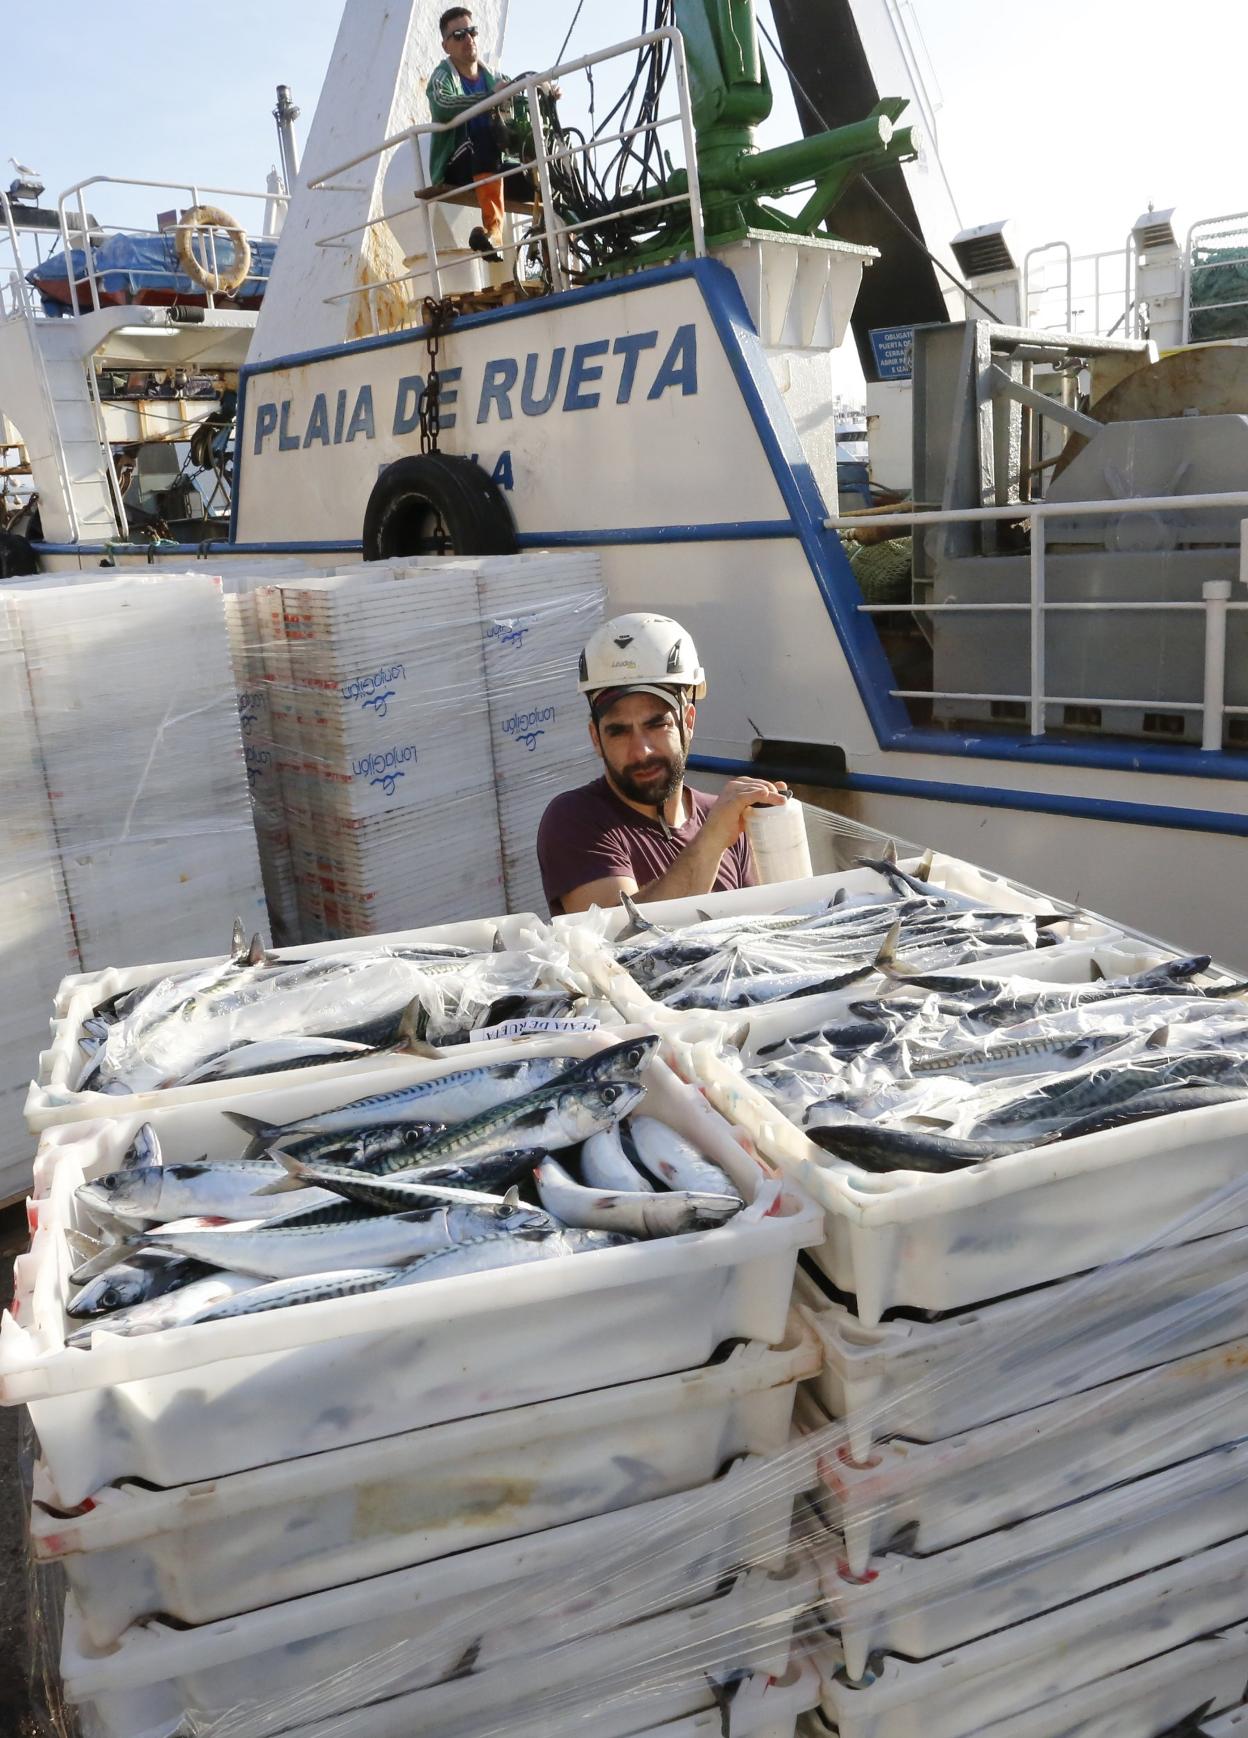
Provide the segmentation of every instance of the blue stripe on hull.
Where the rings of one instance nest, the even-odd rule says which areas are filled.
[[[1248,837],[1248,815],[1201,809],[1185,809],[1145,803],[1047,793],[849,772],[807,781],[832,790],[858,791],[890,796],[1068,816],[1076,818]],[[690,767],[726,775],[766,776],[766,764],[708,756],[690,755]]]

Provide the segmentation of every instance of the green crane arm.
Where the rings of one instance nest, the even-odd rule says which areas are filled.
[[[812,234],[825,222],[841,193],[858,174],[917,154],[911,131],[893,127],[905,104],[895,99],[885,100],[861,122],[759,152],[754,130],[771,112],[772,92],[759,47],[753,0],[674,0],[674,17],[684,39],[708,238],[726,241],[749,228],[773,229],[788,233]],[[811,189],[806,204],[795,216],[757,203],[760,199],[781,197],[802,186]]]

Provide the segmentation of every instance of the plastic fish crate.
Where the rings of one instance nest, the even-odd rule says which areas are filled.
[[[806,1389],[799,1396],[794,1420],[814,1458],[822,1505],[842,1538],[851,1574],[866,1574],[871,1558],[905,1533],[908,1548],[926,1556],[1167,1467],[1173,1467],[1248,1435],[1248,1340],[1238,1340],[1032,1409],[940,1442],[923,1444],[896,1439],[878,1446],[867,1464],[853,1462],[844,1434]]]
[[[1018,1714],[982,1727],[977,1738],[1179,1738],[1180,1732],[1195,1738],[1233,1738],[1248,1726],[1248,1706],[1230,1707],[1240,1697],[1248,1671],[1248,1626],[1238,1625],[1196,1640],[1077,1687]],[[803,1738],[835,1738],[835,1730],[818,1710],[803,1716],[797,1728]],[[1192,1725],[1193,1714],[1207,1707],[1206,1716]]]
[[[98,1005],[110,998],[177,973],[201,969],[214,963],[211,957],[72,975],[62,981],[54,997],[51,1044],[39,1055],[38,1072],[26,1098],[25,1117],[32,1134],[65,1122],[109,1116],[146,1114],[149,1110],[265,1090],[289,1078],[280,1073],[137,1094],[113,1094],[96,1091],[75,1092],[71,1083],[80,1075],[85,1058],[79,1044],[83,1023]],[[521,914],[393,932],[378,936],[317,943],[275,950],[275,958],[301,959],[354,953],[423,942],[443,942],[489,953],[498,941],[508,951],[525,951],[536,941],[542,925],[533,913]],[[375,1056],[356,1061],[331,1063],[299,1071],[307,1083],[390,1072],[394,1058]],[[381,1085],[351,1093],[355,1098]]]
[[[1242,1624],[1248,1603],[1248,1538],[1242,1537],[1132,1579],[926,1661],[885,1656],[866,1682],[851,1685],[844,1677],[839,1649],[831,1646],[816,1655],[824,1687],[822,1710],[841,1738],[976,1738],[1007,1718],[1037,1709],[1047,1722],[1035,1731],[1054,1738],[1051,1702],[1117,1670],[1140,1664],[1232,1624]]]
[[[313,1729],[301,1727],[288,1738],[585,1738],[592,1728],[593,1738],[724,1738],[725,1691],[705,1673],[661,1672],[658,1683],[649,1682],[649,1670],[640,1670],[635,1685],[612,1696],[607,1706],[594,1697],[587,1703],[576,1690],[558,1696],[558,1706],[530,1702],[516,1711],[450,1724],[418,1696],[396,1698],[393,1703],[375,1704]],[[764,1669],[733,1673],[727,1688],[730,1738],[794,1738],[820,1701],[820,1680],[812,1662],[795,1655],[775,1677]],[[436,1725],[409,1724],[432,1716]]]
[[[66,1348],[64,1306],[71,1263],[63,1228],[77,1221],[73,1190],[86,1174],[106,1174],[144,1119],[156,1130],[167,1163],[238,1153],[238,1133],[221,1113],[235,1105],[265,1120],[285,1121],[348,1102],[375,1087],[366,1076],[296,1085],[47,1132],[36,1182],[47,1189],[31,1250],[15,1264],[16,1310],[0,1323],[0,1404],[27,1403],[59,1504],[70,1508],[118,1478],[135,1477],[168,1487],[438,1423],[703,1365],[724,1340],[738,1338],[776,1345],[785,1334],[797,1252],[821,1236],[820,1214],[798,1189],[768,1179],[730,1124],[656,1058],[647,1075],[646,1109],[694,1141],[731,1175],[749,1206],[719,1229],[128,1339],[97,1332],[90,1350]],[[623,1035],[587,1032],[489,1047],[487,1059],[593,1054]],[[444,1075],[467,1064],[463,1052],[452,1061],[396,1064],[384,1077],[389,1088]]]
[[[665,1029],[700,1020],[707,1029],[753,1027],[763,1009],[676,1011],[651,998],[603,944],[614,941],[631,923],[624,910],[594,910],[552,919],[552,927],[598,992],[609,996],[624,1017]],[[875,870],[859,869],[720,893],[645,904],[645,918],[661,927],[680,927],[707,917],[755,916],[824,905],[842,888],[848,893],[888,892],[888,883]],[[996,955],[956,969],[977,975],[1081,981],[1091,976],[1095,950],[1117,941],[1124,932],[1099,916],[1078,912],[1052,930],[1063,939],[1043,949]],[[1053,902],[1044,895],[958,859],[942,856],[933,859],[932,879],[959,903],[1024,913],[1053,910]],[[824,995],[791,998],[766,1005],[768,1011],[792,1013],[809,1028],[842,1012],[848,1003],[871,993],[869,982]],[[910,874],[920,866],[917,858],[900,864]],[[1154,943],[1148,961],[1162,957]]]
[[[699,1080],[712,1104],[747,1131],[759,1151],[822,1205],[827,1237],[813,1258],[839,1291],[854,1296],[858,1320],[872,1327],[896,1307],[947,1312],[1117,1261],[1154,1245],[1181,1243],[1248,1224],[1248,1188],[1243,1186],[1243,1155],[1248,1137],[1248,1104],[1228,1104],[1193,1110],[1013,1154],[954,1173],[867,1172],[824,1151],[727,1062],[712,1043],[690,1044],[667,1035],[665,1051],[683,1076]]]
[[[708,1594],[710,1571],[675,1548],[667,1583],[641,1560],[619,1571],[573,1559],[540,1575],[531,1592],[513,1579],[479,1582],[490,1570],[472,1561],[502,1547],[448,1561],[439,1571],[408,1572],[405,1586],[366,1583],[250,1614],[246,1622],[176,1632],[153,1624],[129,1633],[111,1654],[96,1658],[82,1648],[73,1598],[67,1599],[61,1665],[66,1699],[80,1706],[88,1738],[147,1738],[174,1731],[185,1713],[227,1715],[251,1738],[295,1728],[307,1738],[327,1738],[330,1733],[479,1731],[538,1711],[566,1712],[569,1704],[634,1703],[649,1684],[704,1689],[706,1674],[749,1667],[779,1676],[787,1668],[793,1625],[815,1600],[815,1576],[805,1567],[741,1573],[725,1590]],[[359,1719],[369,1702],[381,1702],[377,1727]]]
[[[679,1528],[683,1493],[708,1484],[728,1459],[761,1456],[752,1473],[723,1480],[722,1502],[709,1487],[697,1502],[707,1524],[721,1506],[742,1517],[755,1541],[775,1539],[775,1505],[785,1511],[781,1556],[787,1544],[787,1509],[807,1467],[776,1463],[786,1447],[797,1383],[818,1367],[817,1341],[796,1319],[782,1347],[737,1346],[724,1361],[693,1370],[445,1424],[165,1491],[124,1484],[97,1491],[81,1513],[68,1516],[44,1501],[48,1480],[37,1466],[31,1520],[32,1547],[38,1560],[61,1562],[92,1646],[107,1647],[129,1624],[157,1615],[192,1625],[606,1513],[625,1509],[640,1525],[656,1499],[668,1499],[670,1524]]]
[[[171,1611],[97,1641],[74,1591],[75,1649],[114,1662],[118,1681],[145,1681],[151,1660],[157,1667],[154,1681],[174,1684],[186,1704],[209,1715],[255,1702],[291,1700],[291,1717],[306,1718],[297,1698],[317,1685],[375,1661],[368,1700],[439,1682],[471,1653],[475,1669],[485,1670],[512,1659],[528,1645],[540,1649],[711,1597],[719,1582],[752,1566],[783,1568],[788,1552],[792,1490],[771,1493],[763,1549],[758,1551],[744,1496],[753,1487],[753,1467],[734,1468],[712,1487],[642,1504],[622,1514],[598,1516],[543,1530],[519,1540],[462,1551],[399,1572],[341,1582],[326,1596],[276,1599],[248,1612],[248,1623],[209,1621],[182,1629]]]
[[[799,1272],[794,1301],[821,1341],[824,1365],[811,1387],[830,1416],[844,1425],[853,1459],[865,1462],[874,1442],[894,1435],[925,1442],[940,1439],[1248,1333],[1248,1232],[1239,1230],[1136,1256],[1057,1283],[927,1323],[901,1319],[867,1327],[845,1306],[828,1298],[811,1274]]]
[[[924,1660],[1139,1574],[1232,1539],[1243,1532],[1248,1515],[1248,1445],[1241,1442],[925,1557],[889,1550],[871,1560],[866,1577],[851,1574],[841,1540],[828,1529],[816,1507],[806,1514],[801,1535],[818,1565],[827,1621],[837,1631],[848,1676],[857,1682],[867,1675],[869,1655],[892,1654]]]

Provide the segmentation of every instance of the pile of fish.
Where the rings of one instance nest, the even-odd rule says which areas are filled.
[[[1019,914],[977,906],[929,882],[922,872],[910,876],[891,861],[862,861],[888,884],[880,892],[839,890],[833,900],[812,910],[772,915],[709,918],[672,932],[653,923],[626,898],[632,923],[615,945],[615,958],[650,996],[673,1010],[746,1009],[777,1001],[842,991],[881,974],[890,962],[903,955],[909,969],[939,971],[1051,945],[1058,939],[1054,927],[1070,921],[1071,911]]]
[[[83,1024],[80,1043],[85,1059],[74,1089],[123,1094],[240,1078],[397,1050],[421,1053],[423,1046],[465,1042],[473,1030],[524,1016],[558,1017],[574,1013],[580,1004],[574,990],[537,987],[543,965],[524,953],[479,953],[460,945],[429,941],[297,958],[267,954],[258,936],[249,944],[237,923],[229,956],[196,970],[172,975],[103,1002]]]
[[[848,1003],[845,1016],[756,1049],[747,1076],[832,1155],[867,1170],[951,1171],[1042,1145],[1181,1111],[1248,1100],[1248,984],[1211,974],[1209,956],[1170,959],[1145,972],[1075,984],[908,971],[886,961],[883,993]]]
[[[94,1330],[136,1334],[238,1316],[722,1226],[745,1205],[727,1174],[663,1122],[635,1112],[645,1095],[643,1078],[660,1040],[646,1035],[589,1056],[513,1059],[454,1072],[277,1126],[226,1111],[248,1141],[237,1158],[164,1165],[153,1130],[141,1129],[120,1170],[77,1187],[78,1207],[100,1235],[69,1234],[78,1262],[67,1314],[88,1324],[69,1334],[68,1345],[89,1345]]]

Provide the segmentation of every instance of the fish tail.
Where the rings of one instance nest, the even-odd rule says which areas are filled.
[[[240,962],[246,958],[248,947],[246,931],[241,916],[235,916],[232,927],[230,947],[230,959],[236,962]]]
[[[900,920],[896,920],[890,928],[873,962],[872,970],[888,977],[897,978],[903,976],[897,965],[897,946],[900,938],[901,928]]]
[[[257,1196],[270,1196],[307,1187],[307,1168],[301,1160],[278,1149],[273,1149],[267,1155],[283,1167],[286,1174],[282,1177],[269,1182],[252,1192]]]
[[[271,1148],[287,1135],[290,1125],[270,1124],[240,1112],[226,1111],[224,1116],[249,1137],[250,1143],[242,1155],[244,1159],[250,1160],[268,1156]]]
[[[396,1048],[424,1059],[439,1059],[441,1054],[436,1047],[428,1043],[424,1035],[427,1025],[427,1013],[420,996],[415,996],[406,1006],[398,1026]]]

